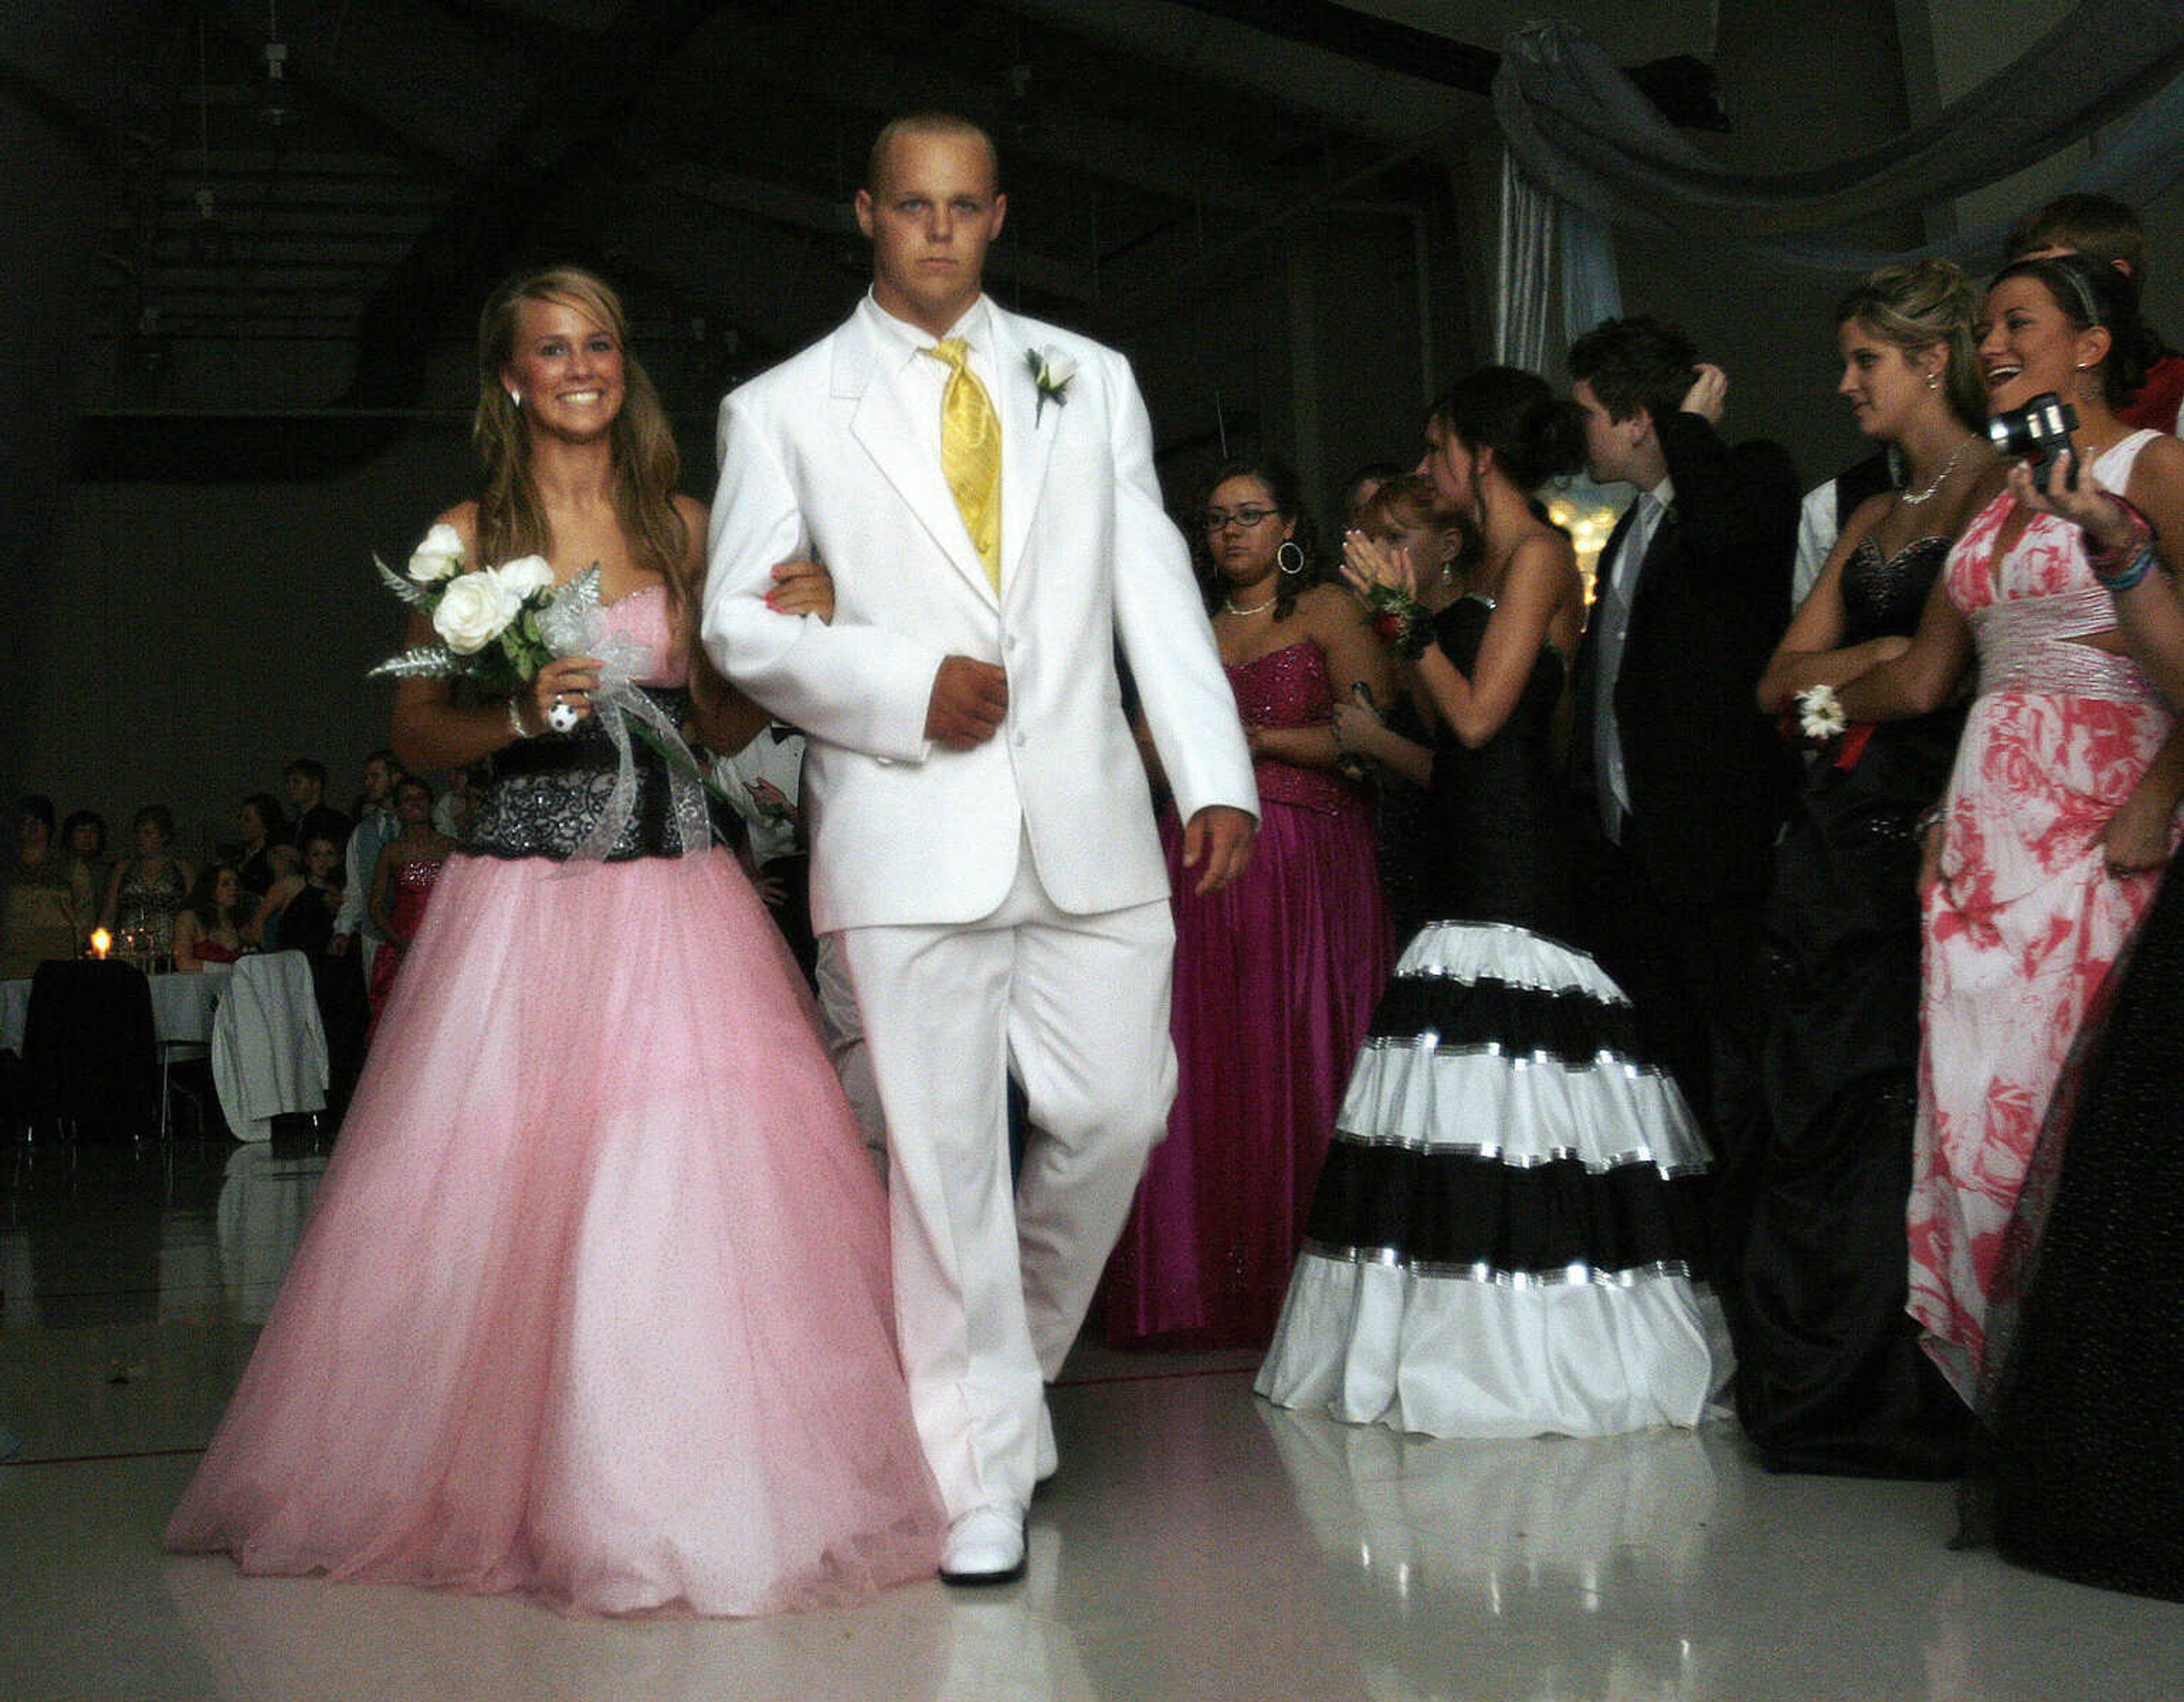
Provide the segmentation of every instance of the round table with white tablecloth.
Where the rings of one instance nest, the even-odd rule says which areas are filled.
[[[148,975],[155,1036],[164,1053],[190,1047],[209,1047],[222,1112],[238,1139],[267,1139],[274,1115],[322,1109],[327,1076],[326,1046],[306,960],[300,952],[252,953],[233,965],[208,965],[199,971]],[[31,980],[0,981],[0,1048],[20,1052],[27,1025]],[[240,976],[240,996],[230,998]]]

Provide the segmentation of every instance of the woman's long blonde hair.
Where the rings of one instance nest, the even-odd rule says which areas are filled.
[[[697,589],[688,567],[689,531],[674,501],[680,454],[655,388],[631,350],[627,318],[616,293],[599,277],[578,267],[561,265],[520,272],[500,284],[481,312],[478,343],[479,393],[471,434],[482,466],[476,506],[478,560],[493,565],[525,554],[551,555],[552,528],[529,469],[529,438],[519,409],[503,385],[502,372],[512,358],[524,304],[550,303],[576,310],[611,333],[622,350],[625,401],[610,429],[616,514],[639,563],[664,577],[684,624],[694,617]]]

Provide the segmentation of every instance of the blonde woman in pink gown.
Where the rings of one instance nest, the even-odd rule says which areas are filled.
[[[2184,444],[2115,417],[2146,372],[2145,339],[2129,281],[2107,266],[2074,256],[2023,260],[1998,273],[1987,294],[1979,357],[1996,413],[2053,392],[2075,405],[2080,423],[2045,492],[2023,466],[1958,539],[1909,651],[1850,684],[1841,695],[1850,719],[1944,701],[1967,662],[1977,660],[1977,689],[1921,876],[1925,931],[1919,1108],[1909,1214],[1911,1310],[1937,1364],[1969,1403],[1986,1353],[1987,1309],[2010,1217],[2065,1061],[2114,963],[2146,911],[2176,840],[2175,810],[2184,780],[2184,739],[2171,746],[2172,712],[2117,631],[2114,605],[2090,557],[2123,533],[2122,510],[2102,493],[2124,494],[2169,538],[2184,536]],[[2075,461],[2083,470],[2075,492],[2064,485]]]
[[[459,705],[441,680],[406,680],[398,689],[394,742],[407,762],[426,769],[496,760],[465,851],[451,857],[415,938],[302,1242],[242,1383],[166,1535],[171,1548],[232,1553],[246,1570],[514,1592],[589,1611],[742,1615],[853,1600],[935,1570],[944,1522],[910,1411],[893,1341],[883,1202],[786,950],[738,866],[675,807],[664,768],[644,762],[635,808],[599,861],[571,862],[615,781],[616,754],[590,706],[597,662],[560,659],[511,701]],[[606,286],[566,269],[510,281],[488,308],[482,336],[483,494],[448,515],[476,563],[538,551],[563,578],[598,562],[607,631],[648,653],[640,686],[669,715],[733,747],[763,722],[755,706],[688,667],[703,511],[672,494],[672,444]],[[573,733],[545,731],[557,701],[579,711]]]

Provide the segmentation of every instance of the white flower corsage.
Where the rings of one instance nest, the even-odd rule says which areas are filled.
[[[1039,401],[1035,414],[1035,425],[1043,416],[1044,407],[1050,400],[1058,406],[1066,402],[1067,388],[1076,373],[1078,364],[1074,358],[1054,345],[1027,352],[1026,361],[1038,393]]]
[[[1820,683],[1797,693],[1794,700],[1798,717],[1799,729],[1805,738],[1819,745],[1839,738],[1847,730],[1848,719],[1832,687]]]

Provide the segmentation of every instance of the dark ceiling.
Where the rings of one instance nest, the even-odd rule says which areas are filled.
[[[1023,307],[1117,337],[1164,310],[1203,265],[1306,212],[1350,205],[1446,205],[1457,148],[1488,132],[1491,50],[1365,8],[1315,0],[939,3],[936,0],[155,0],[121,8],[96,54],[22,20],[0,25],[0,75],[81,127],[103,181],[81,399],[92,414],[380,412],[452,405],[475,303],[514,264],[565,257],[595,264],[623,285],[670,399],[701,398],[811,338],[837,316],[866,268],[847,209],[872,131],[906,108],[944,106],[987,122],[1003,145],[1011,214],[990,273],[996,293]],[[1706,74],[1683,61],[1684,120],[1705,122]],[[1673,100],[1674,66],[1655,98]]]

